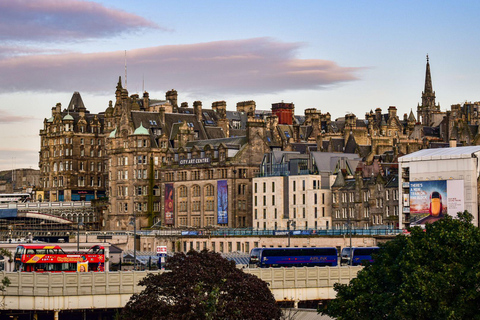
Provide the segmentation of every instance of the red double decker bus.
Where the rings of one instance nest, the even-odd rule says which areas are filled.
[[[104,271],[105,257],[105,251],[103,246],[96,245],[86,252],[64,252],[62,248],[57,245],[27,244],[23,244],[16,247],[15,258],[15,271],[24,272],[55,272],[98,271]]]

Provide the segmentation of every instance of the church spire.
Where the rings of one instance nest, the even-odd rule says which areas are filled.
[[[425,82],[425,86],[424,90],[423,95],[427,95],[429,96],[433,94],[432,82],[431,77],[429,61],[429,57],[427,53],[426,60],[427,58],[426,71]]]

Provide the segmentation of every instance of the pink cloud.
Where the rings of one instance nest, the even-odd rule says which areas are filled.
[[[3,110],[0,109],[0,124],[18,123],[33,120],[31,119],[35,119],[32,117],[20,116],[11,114],[10,112]]]
[[[184,91],[210,93],[269,93],[287,90],[310,89],[317,89],[336,83],[357,80],[355,73],[361,68],[341,67],[332,61],[317,59],[296,59],[296,52],[302,45],[298,43],[289,43],[279,42],[269,38],[255,38],[242,40],[210,42],[197,44],[160,46],[127,51],[128,75],[128,83],[130,92],[132,87],[140,89],[143,77],[147,85],[146,89],[152,91],[163,91],[173,88]],[[75,53],[21,56],[0,60],[0,92],[19,91],[96,92],[100,93],[113,92],[119,75],[124,74],[124,51],[85,54]]]
[[[0,39],[10,41],[42,41],[51,40],[64,42],[73,40],[117,35],[124,32],[133,31],[148,28],[159,28],[158,25],[139,16],[121,10],[108,8],[94,2],[78,0],[10,0],[8,1],[0,1]]]

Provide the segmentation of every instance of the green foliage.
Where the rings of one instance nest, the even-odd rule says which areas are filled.
[[[245,273],[236,267],[234,262],[223,259],[219,253],[190,251],[188,254],[178,253],[167,260],[166,268],[171,271],[159,274],[150,274],[138,283],[146,288],[141,293],[133,295],[123,311],[122,317],[129,320],[152,319],[190,319],[194,320],[225,319],[281,319],[281,310],[277,305],[271,292],[264,281],[253,275]]]
[[[4,248],[0,248],[0,255],[6,257],[7,257],[11,260],[13,257],[12,252]]]
[[[2,284],[0,286],[0,291],[5,291],[5,290],[11,283],[10,279],[8,277],[4,277],[1,282]]]
[[[472,216],[466,211],[458,214],[458,220],[448,216],[432,224],[427,224],[425,230],[418,227],[410,228],[410,235],[400,235],[385,244],[375,258],[375,263],[367,266],[348,284],[336,284],[337,298],[329,303],[325,309],[318,311],[340,320],[381,319],[480,319],[479,309],[480,303],[480,230],[471,224]]]

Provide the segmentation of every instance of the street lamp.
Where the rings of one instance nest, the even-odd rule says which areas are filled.
[[[129,224],[134,226],[134,239],[133,243],[134,249],[134,265],[133,269],[135,272],[136,268],[136,212],[134,211],[133,217]]]
[[[77,222],[77,249],[78,253],[80,251],[79,244],[79,236],[80,226],[84,227],[83,226],[83,222],[82,221],[78,221],[80,222]]]

